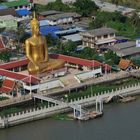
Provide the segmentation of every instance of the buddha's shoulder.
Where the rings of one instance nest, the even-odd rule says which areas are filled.
[[[26,40],[26,43],[36,43],[41,41],[42,43],[45,39],[45,37],[41,36],[40,36],[37,38],[31,37]]]

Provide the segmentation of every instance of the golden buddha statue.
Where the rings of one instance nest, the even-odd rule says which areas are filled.
[[[45,37],[42,36],[39,31],[39,22],[36,18],[34,12],[34,16],[32,20],[31,21],[32,37],[31,37],[25,41],[26,52],[26,56],[27,56],[30,62],[29,62],[28,66],[28,70],[29,74],[35,75],[33,74],[39,74],[50,71],[58,69],[64,67],[65,62],[63,61],[65,60],[49,60],[48,51],[47,45]]]

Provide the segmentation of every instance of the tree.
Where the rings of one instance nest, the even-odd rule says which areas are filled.
[[[137,28],[140,24],[140,18],[137,12],[135,10],[132,14],[131,18],[131,22],[134,29],[134,33],[135,32]]]
[[[50,10],[64,11],[71,11],[71,9],[69,5],[63,3],[62,0],[57,0],[54,2],[50,2],[46,5],[41,6],[43,5],[37,5],[35,6],[35,10],[39,12],[41,11]]]
[[[0,59],[6,62],[9,62],[10,60],[10,58],[12,55],[11,51],[7,50],[3,50],[5,51],[0,52]]]
[[[76,11],[77,12],[83,16],[87,17],[88,16],[95,10],[99,9],[98,8],[96,5],[94,1],[88,0],[76,0],[76,2],[74,4]]]
[[[58,40],[58,39],[54,37],[49,33],[46,37],[48,47],[53,46],[55,46],[57,44]]]
[[[118,64],[120,60],[120,58],[116,55],[117,54],[112,51],[110,49],[108,52],[104,54],[105,62],[109,64],[113,64],[112,65],[114,64]]]
[[[69,41],[64,44],[64,48],[65,52],[68,52],[66,53],[70,54],[76,51],[77,46],[74,42],[70,41]]]

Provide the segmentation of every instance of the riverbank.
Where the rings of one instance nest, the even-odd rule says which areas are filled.
[[[19,125],[5,129],[1,129],[0,132],[0,139],[3,140],[93,140],[91,139],[98,140],[139,140],[140,136],[139,129],[140,131],[140,125],[139,120],[140,112],[139,107],[140,109],[140,100],[139,98],[134,102],[132,102],[127,104],[123,104],[123,103],[119,104],[113,103],[105,105],[104,110],[105,113],[104,116],[95,120],[91,120],[86,122],[76,121],[66,121],[56,120],[49,118],[44,119]]]
[[[116,96],[120,95],[122,96],[139,95],[140,93],[140,84],[135,85],[127,87],[125,87],[116,91],[102,93],[102,94],[89,97],[85,97],[80,99],[79,98],[74,100],[75,101],[70,100],[72,101],[68,103],[61,103],[63,104],[53,106],[48,108],[44,107],[45,108],[39,108],[31,110],[28,110],[25,112],[18,113],[6,116],[7,117],[2,117],[0,120],[0,127],[3,128],[16,125],[27,122],[36,120],[41,119],[48,117],[49,117],[55,114],[62,113],[70,111],[72,111],[72,108],[69,107],[74,104],[78,104],[84,106],[90,106],[96,103],[96,99],[101,98],[104,100],[104,99],[109,98],[113,95]]]

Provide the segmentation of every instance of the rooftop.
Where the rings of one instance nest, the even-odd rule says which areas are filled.
[[[88,31],[83,32],[82,35],[93,36],[98,36],[105,35],[109,34],[116,33],[116,30],[115,29],[103,27],[104,28],[100,28]]]
[[[139,53],[140,55],[140,47],[135,47],[131,48],[123,49],[117,52],[118,55],[124,57],[124,56],[128,56],[132,55],[137,54]]]
[[[9,7],[9,8],[12,7],[24,5],[28,5],[30,3],[29,0],[16,0],[14,1],[2,3],[2,5]]]
[[[74,42],[83,40],[82,39],[82,37],[78,34],[73,34],[71,35],[63,36],[64,39],[73,41]]]
[[[70,12],[68,13],[61,13],[53,15],[47,16],[48,21],[49,20],[54,20],[52,21],[61,19],[65,18],[74,17],[75,18],[80,16],[82,16],[74,12]]]
[[[39,15],[46,16],[57,14],[63,13],[60,11],[51,10],[49,11],[40,12]]]
[[[124,70],[126,70],[130,65],[131,61],[129,60],[121,59],[119,63],[119,67]]]
[[[31,14],[31,12],[26,9],[19,9],[21,10],[16,10],[16,13],[20,16],[25,16]]]
[[[0,16],[0,20],[15,20],[17,18],[11,15],[6,15],[4,16]]]
[[[125,49],[128,48],[135,47],[136,46],[136,42],[134,41],[127,41],[129,42],[119,43],[115,44],[114,47],[119,50]]]

